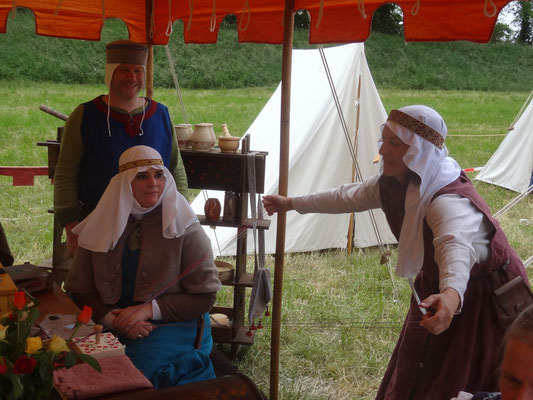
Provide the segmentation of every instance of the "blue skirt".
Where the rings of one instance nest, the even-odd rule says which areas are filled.
[[[148,378],[157,389],[216,378],[210,358],[213,342],[211,334],[209,313],[205,313],[204,317],[205,323],[201,345],[199,349],[194,348],[197,329],[197,320],[164,324],[153,321],[157,327],[145,338],[138,340],[122,339],[126,347],[126,354],[137,368]]]

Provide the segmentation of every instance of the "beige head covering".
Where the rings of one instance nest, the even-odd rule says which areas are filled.
[[[447,128],[442,116],[430,107],[421,105],[405,106],[398,110],[392,110],[385,124],[409,147],[403,159],[408,168],[420,177],[420,184],[411,181],[408,187],[405,202],[405,214],[400,235],[398,250],[398,262],[396,268],[396,274],[403,277],[411,277],[416,275],[421,269],[424,257],[423,222],[429,205],[434,194],[439,190],[459,177],[461,169],[457,162],[452,158],[448,157],[448,151],[444,143],[447,133]]]
[[[119,40],[111,42],[106,45],[105,83],[109,88],[115,69],[122,64],[139,64],[146,68],[146,64],[148,55],[148,48],[144,45],[128,40]]]
[[[161,156],[156,150],[150,147],[141,145],[132,147],[124,152],[119,159],[119,173],[113,177],[93,212],[73,229],[74,233],[79,235],[78,242],[79,246],[95,252],[107,252],[115,247],[123,233],[129,218],[130,214],[139,219],[145,214],[162,204],[162,236],[168,239],[180,237],[190,225],[198,221],[197,217],[185,198],[177,192],[175,181],[167,168],[163,165]],[[165,180],[165,186],[162,194],[157,204],[149,208],[142,207],[133,196],[131,183],[138,172],[145,171],[151,168],[159,169],[164,172]]]

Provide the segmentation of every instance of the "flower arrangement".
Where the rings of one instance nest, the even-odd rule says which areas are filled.
[[[86,305],[78,316],[71,337],[67,340],[54,335],[52,339],[43,342],[42,338],[38,336],[30,336],[31,329],[39,315],[37,307],[38,301],[32,297],[28,300],[25,292],[19,291],[14,294],[12,312],[0,317],[0,399],[36,399],[47,397],[53,389],[53,370],[62,367],[69,368],[76,364],[78,358],[87,363],[101,373],[100,366],[96,360],[90,356],[71,351],[68,345],[80,325],[89,323],[92,313],[92,309]]]

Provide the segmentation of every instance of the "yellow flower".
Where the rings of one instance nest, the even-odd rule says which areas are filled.
[[[42,341],[40,337],[28,337],[26,340],[26,353],[29,354],[33,354],[40,350],[42,347]]]
[[[0,340],[4,340],[5,338],[6,332],[8,327],[0,324]]]
[[[55,334],[48,344],[48,348],[55,353],[68,352],[69,350],[68,346],[66,342],[63,338],[56,335]]]

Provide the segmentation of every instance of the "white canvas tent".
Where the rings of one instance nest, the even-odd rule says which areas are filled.
[[[352,162],[325,70],[318,50],[294,50],[292,64],[289,187],[288,196],[301,195],[336,187],[351,182]],[[352,142],[355,134],[358,81],[361,75],[359,128],[356,154],[363,179],[378,173],[379,165],[371,163],[378,151],[377,141],[381,135],[380,127],[387,117],[366,62],[363,44],[350,44],[324,49],[327,61]],[[285,252],[299,252],[333,248],[346,248],[349,219],[349,214],[334,215],[320,214],[301,215],[291,211],[287,215]],[[246,133],[250,135],[251,150],[268,151],[265,175],[265,194],[278,194],[281,84]],[[235,255],[236,229],[216,227],[216,238],[213,229],[205,225],[206,231],[211,240],[215,255]],[[354,246],[365,247],[379,244],[369,213],[365,212],[355,214]],[[382,210],[373,210],[382,243],[396,243],[395,239],[389,229]],[[207,191],[199,194],[192,204],[194,210],[202,215],[206,197],[217,197],[223,205],[224,192],[218,191]],[[271,228],[265,232],[265,253],[275,253],[276,216],[272,216]],[[253,246],[248,245],[248,252],[253,252]]]
[[[523,193],[528,189],[532,177],[533,167],[533,102],[530,102],[516,123],[513,130],[508,133],[496,151],[489,160],[475,179],[498,185],[516,192]]]

